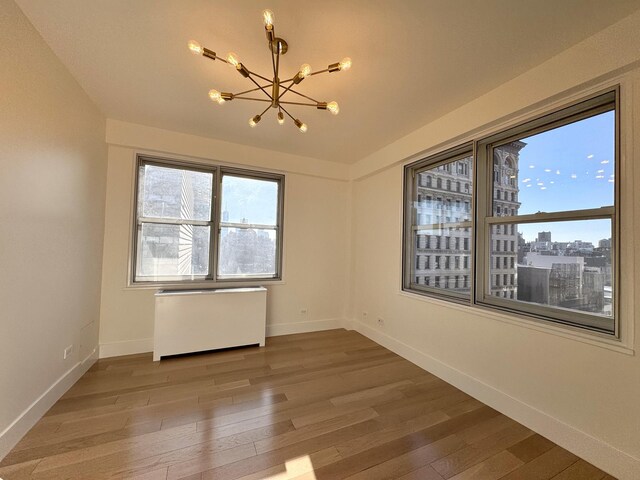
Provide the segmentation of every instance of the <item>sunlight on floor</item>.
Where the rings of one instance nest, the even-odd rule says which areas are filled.
[[[316,480],[313,465],[311,459],[308,455],[303,456],[292,459],[285,462],[286,472],[279,473],[268,477],[264,477],[264,480],[282,480],[297,479],[304,475],[304,480]]]

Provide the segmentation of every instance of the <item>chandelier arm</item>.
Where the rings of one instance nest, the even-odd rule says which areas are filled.
[[[291,84],[285,88],[285,90],[278,96],[278,100],[280,100],[284,94],[292,88],[294,84],[293,81],[293,79],[291,79]],[[283,83],[290,81],[288,80]]]
[[[250,76],[246,78],[248,78],[264,93],[266,94],[269,99],[273,100],[272,96],[261,86]],[[265,80],[269,81],[268,79]],[[263,78],[265,77],[260,77]]]
[[[279,102],[279,104],[293,105],[308,106],[317,107],[317,103],[310,103],[292,102]]]
[[[263,102],[267,102],[271,103],[271,100],[268,99],[258,98],[247,97],[237,96],[234,95],[233,99],[235,100],[236,99],[249,100]]]
[[[308,96],[298,92],[292,89],[291,89],[287,91],[291,91],[293,93],[308,99],[316,103],[321,103],[319,101]]]
[[[261,89],[259,87],[253,89],[237,93],[238,94],[234,94],[234,97],[238,97],[236,96],[241,95],[248,93],[250,93]],[[270,84],[262,86],[262,88],[267,88],[272,86],[273,84],[274,83],[270,83]]]
[[[331,71],[327,68],[322,70],[313,72],[308,75],[311,76],[327,72]]]
[[[296,119],[283,107],[281,105],[280,107],[282,110],[283,111],[291,118],[291,120],[295,122]]]
[[[271,107],[270,104],[260,115],[261,118]]]
[[[268,82],[272,82],[272,80],[263,76],[260,75],[252,71],[247,69],[247,70],[250,74],[255,76]]]

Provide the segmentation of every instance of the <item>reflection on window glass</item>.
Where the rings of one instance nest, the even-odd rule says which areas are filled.
[[[615,111],[610,111],[493,148],[493,216],[507,216],[597,208],[614,205],[615,161]]]
[[[208,273],[209,259],[209,243],[210,227],[204,226],[154,224],[142,224],[139,238],[138,253],[138,259],[139,263],[137,273],[139,277],[162,277],[203,276]]]
[[[472,193],[471,188],[473,176],[472,168],[473,164],[471,156],[463,159],[448,163],[438,167],[425,169],[416,175],[416,184],[414,189],[417,193],[413,203],[416,214],[416,225],[423,225],[466,222],[471,221],[471,205]]]
[[[261,275],[267,274],[274,275],[276,271],[276,230],[234,228],[222,227],[220,237],[219,274],[222,277]]]
[[[612,267],[611,219],[601,219],[508,225],[494,225],[491,234],[491,257],[490,280],[487,286],[488,292],[491,296],[590,313],[607,317],[612,317],[613,283],[614,273]],[[510,231],[511,226],[516,227],[518,240],[513,244],[507,235],[496,232]],[[613,319],[602,321],[602,329],[613,329]]]
[[[413,257],[410,267],[410,275],[416,287],[426,286],[466,295],[470,294],[471,282],[471,231],[470,227],[471,217],[473,170],[473,160],[470,156],[435,167],[423,168],[415,177],[413,207],[414,217],[412,233]]]
[[[411,270],[411,274],[417,285],[423,285],[438,288],[446,289],[460,293],[469,294],[471,285],[470,254],[470,228],[434,228],[417,230],[414,234],[415,254]]]
[[[144,217],[206,221],[211,219],[212,174],[192,170],[162,167],[150,164],[145,164],[140,166],[138,190],[138,205],[139,215]]]

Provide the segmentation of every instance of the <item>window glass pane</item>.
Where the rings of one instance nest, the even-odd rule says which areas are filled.
[[[222,227],[220,235],[220,244],[218,274],[222,277],[227,277],[261,275],[276,275],[276,231],[272,229],[258,229]]]
[[[516,226],[517,235],[496,233],[499,226],[501,232],[511,232],[511,225],[492,226],[491,237],[491,263],[488,292],[492,296],[610,317],[600,321],[603,330],[613,330],[613,304],[612,233],[610,219],[599,219],[540,223],[520,224]]]
[[[473,182],[472,157],[468,157],[433,168],[423,169],[415,176],[414,188],[415,196],[413,203],[413,207],[415,214],[414,224],[421,225],[467,222],[471,220],[471,213]]]
[[[417,171],[413,181],[412,218],[411,258],[407,265],[413,288],[429,287],[442,290],[444,294],[454,292],[458,294],[469,295],[472,282],[471,275],[471,211],[473,188],[473,156],[466,156],[435,167],[423,168]]]
[[[138,247],[138,258],[137,279],[145,279],[140,277],[168,277],[201,276],[207,275],[209,266],[209,241],[210,227],[205,226],[152,224],[146,223],[141,226]]]
[[[597,208],[614,205],[615,139],[615,111],[609,111],[550,130],[503,144],[493,149],[493,216],[507,216]]]
[[[224,174],[222,181],[222,222],[268,225],[277,225],[278,194],[278,181],[242,177]]]
[[[414,256],[410,273],[411,277],[418,286],[422,285],[452,291],[469,295],[471,285],[470,228],[439,228],[435,228],[418,230],[414,232],[413,242],[414,247]]]
[[[164,167],[147,164],[140,165],[138,192],[138,211],[140,216],[145,217],[176,219],[209,221],[211,216],[212,182],[212,174],[208,173],[190,170]]]

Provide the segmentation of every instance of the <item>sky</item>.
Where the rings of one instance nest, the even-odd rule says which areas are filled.
[[[277,225],[278,182],[268,180],[262,180],[225,175],[222,184],[222,212],[227,211],[229,215],[229,222],[241,223],[243,218],[247,219],[248,223],[270,225]]]
[[[611,111],[520,140],[527,144],[520,152],[518,177],[519,187],[520,215],[541,212],[553,212],[614,206],[615,113]],[[519,224],[518,229],[527,241],[536,240],[538,231],[552,231],[552,241],[567,242],[577,240],[590,241],[596,246],[599,240],[611,238],[610,220],[587,220],[589,221],[559,222],[540,224]]]

